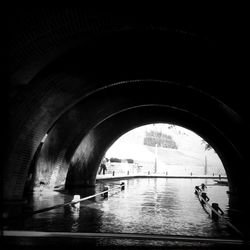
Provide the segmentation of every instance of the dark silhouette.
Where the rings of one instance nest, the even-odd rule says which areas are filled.
[[[206,186],[203,182],[201,185],[201,189],[203,192],[204,190],[205,192]]]
[[[207,192],[203,192],[202,191],[201,196],[203,199],[201,199],[201,203],[203,207],[207,201],[208,202],[210,200],[206,193]]]
[[[102,171],[103,173],[103,175],[105,175],[105,171],[107,170],[106,162],[107,164],[107,158],[103,158],[103,159],[100,165],[99,175],[100,175]]]
[[[195,186],[195,194],[198,195],[199,193],[200,191],[201,193],[201,188],[200,190],[199,186]]]
[[[215,210],[217,212],[221,215],[224,215],[224,213],[219,206],[218,203],[212,203],[212,207],[214,210],[213,209],[212,212],[212,219],[216,220],[216,222],[219,218],[218,214],[217,214],[213,211]]]

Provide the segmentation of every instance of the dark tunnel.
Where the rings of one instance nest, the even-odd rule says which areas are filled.
[[[60,176],[50,185],[57,185],[66,180],[66,188],[79,186],[88,188],[95,185],[98,166],[107,149],[122,135],[132,129],[142,125],[159,122],[180,125],[195,132],[211,144],[218,154],[222,161],[229,180],[230,198],[231,205],[244,212],[248,221],[249,207],[246,203],[246,197],[249,193],[249,153],[243,142],[248,141],[248,92],[242,75],[240,44],[236,43],[241,39],[237,32],[231,38],[230,20],[227,26],[216,19],[212,21],[205,16],[199,19],[182,22],[177,18],[173,20],[161,12],[156,17],[144,15],[111,15],[109,11],[102,11],[74,9],[64,10],[51,10],[41,9],[27,10],[23,9],[15,11],[9,15],[10,47],[9,55],[8,136],[6,160],[3,169],[3,199],[5,207],[22,205],[25,198],[25,184],[30,173],[34,174],[38,168],[47,171],[47,183],[56,167]],[[81,164],[77,166],[72,165],[71,161],[79,145],[84,145],[85,150],[81,156]],[[36,184],[34,175],[29,188]],[[45,134],[49,134],[42,145],[41,142]]]

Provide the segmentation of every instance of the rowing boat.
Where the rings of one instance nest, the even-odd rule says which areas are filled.
[[[226,180],[214,180],[217,184],[222,185],[228,185],[228,181]]]
[[[207,208],[206,203],[204,203],[204,201],[202,199],[201,195],[202,191],[198,191],[196,194],[197,197],[202,207],[206,213],[210,215],[209,210]]]

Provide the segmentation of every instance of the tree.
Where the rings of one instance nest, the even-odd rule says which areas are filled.
[[[208,150],[214,149],[212,147],[212,146],[203,139],[202,140],[201,144],[204,144],[205,151]]]
[[[144,145],[153,146],[157,145],[156,144],[160,147],[168,148],[172,148],[177,149],[177,147],[176,143],[173,139],[172,136],[165,134],[161,132],[155,131],[146,131],[146,134],[144,138]]]

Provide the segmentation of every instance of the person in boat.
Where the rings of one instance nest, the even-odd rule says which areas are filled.
[[[202,191],[201,196],[203,199],[201,199],[201,203],[203,207],[207,201],[208,202],[210,200],[206,193],[207,192]]]
[[[203,182],[201,185],[201,190],[205,192],[207,187],[206,186]]]
[[[195,194],[198,195],[199,193],[200,191],[201,193],[201,190],[199,186],[195,186]]]
[[[214,209],[222,215],[224,215],[224,214],[223,210],[219,207],[218,203],[213,203],[212,206]]]

